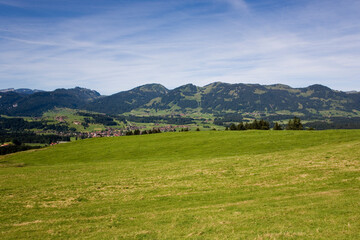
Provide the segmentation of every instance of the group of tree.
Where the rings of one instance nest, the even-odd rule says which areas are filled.
[[[52,134],[48,135],[40,134],[34,134],[36,133],[26,131],[22,132],[10,132],[0,131],[0,141],[3,146],[0,147],[0,155],[3,155],[33,149],[37,149],[43,147],[39,145],[37,146],[31,146],[27,143],[38,144],[49,144],[60,141],[70,141],[70,137],[66,136],[61,136]]]
[[[262,120],[258,120],[254,119],[252,123],[244,122],[246,123],[241,122],[237,125],[233,123],[228,127],[226,127],[226,130],[252,130],[250,129],[259,130],[270,130],[270,124],[268,121],[261,119]],[[289,120],[288,123],[285,128],[287,130],[302,130],[304,129],[300,119],[296,117],[293,117],[295,118]],[[273,125],[273,130],[282,130],[284,129],[282,125],[277,122],[276,121]]]
[[[21,145],[23,144],[18,145],[12,144],[8,144],[10,145],[0,147],[0,155],[3,155],[17,152],[22,151],[24,151],[32,149],[37,149],[42,147],[40,146],[35,146]]]
[[[300,118],[294,117],[294,118],[289,120],[287,126],[286,125],[286,130],[303,130],[303,126],[301,122]]]
[[[243,121],[243,116],[241,114],[233,113],[226,113],[228,114],[217,115],[213,123],[216,125],[222,126],[226,125],[227,122],[239,122]]]
[[[66,132],[70,131],[69,127],[66,125],[58,123],[54,124],[49,123],[49,121],[43,120],[36,120],[28,121],[22,118],[12,118],[0,117],[0,129],[5,130],[12,132],[27,131],[25,130],[37,129],[46,131],[49,130],[59,132]]]
[[[70,130],[70,129],[67,125],[61,124],[51,124],[47,125],[42,129],[46,131],[47,130],[51,130],[57,132],[69,132]]]
[[[246,123],[241,122],[237,125],[236,126],[233,122],[230,126],[231,127],[227,127],[227,129],[234,130],[248,130],[252,129],[261,130],[269,130],[270,128],[270,124],[269,122],[262,119],[258,121],[258,120],[255,119],[254,121],[250,123],[246,122]]]
[[[13,131],[22,131],[26,129],[43,129],[47,124],[46,122],[42,121],[27,121],[22,118],[11,118],[1,117],[0,115],[0,127],[1,129],[5,129]]]
[[[134,129],[136,130],[132,131],[131,130],[126,132],[125,134],[126,136],[135,135],[139,135],[152,134],[161,133],[161,130],[158,128],[152,128],[154,129],[140,131],[139,129]]]
[[[188,132],[189,130],[189,128],[185,127],[187,128],[182,128],[181,127],[180,132]]]
[[[85,127],[85,128],[89,126],[89,123],[96,124],[100,124],[108,126],[116,126],[117,124],[117,122],[115,122],[113,117],[103,114],[95,114],[91,113],[79,112],[78,115],[86,117],[84,119],[85,124],[82,125]]]
[[[70,141],[70,137],[68,136],[61,136],[54,134],[34,134],[36,133],[26,131],[22,132],[7,132],[3,131],[1,132],[0,133],[0,142],[3,143],[9,142],[18,143],[17,145],[20,145],[24,143],[30,143],[49,144],[54,142],[63,141]]]
[[[360,129],[360,117],[333,117],[328,119],[328,121],[323,121],[317,120],[319,121],[309,122],[304,124],[304,127],[309,128],[314,128],[319,130],[330,129]]]

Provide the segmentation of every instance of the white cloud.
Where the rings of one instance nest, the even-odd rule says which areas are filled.
[[[249,8],[247,4],[244,0],[226,0],[224,1],[231,5],[234,9],[248,12],[249,10]]]

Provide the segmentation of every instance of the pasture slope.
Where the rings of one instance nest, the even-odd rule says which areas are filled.
[[[0,239],[224,239],[359,239],[360,233],[360,130],[332,130],[328,131],[242,131],[165,133],[153,135],[90,139],[55,146],[35,151],[18,153],[0,158]]]

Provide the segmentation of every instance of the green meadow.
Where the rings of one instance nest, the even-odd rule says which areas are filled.
[[[241,239],[360,239],[360,130],[331,130],[326,131],[209,131],[174,133],[165,133],[149,135],[90,139],[67,143],[28,152],[22,152],[0,157],[0,239]]]

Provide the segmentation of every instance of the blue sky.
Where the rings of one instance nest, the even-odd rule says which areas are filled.
[[[97,90],[103,94],[110,94],[129,89],[147,83],[159,83],[171,89],[184,84],[191,83],[200,86],[217,81],[233,83],[287,84],[293,87],[304,87],[316,83],[325,85],[338,90],[360,90],[360,0],[248,0],[177,0],[129,1],[111,0],[0,0],[0,88],[32,88],[49,90],[79,86]]]

